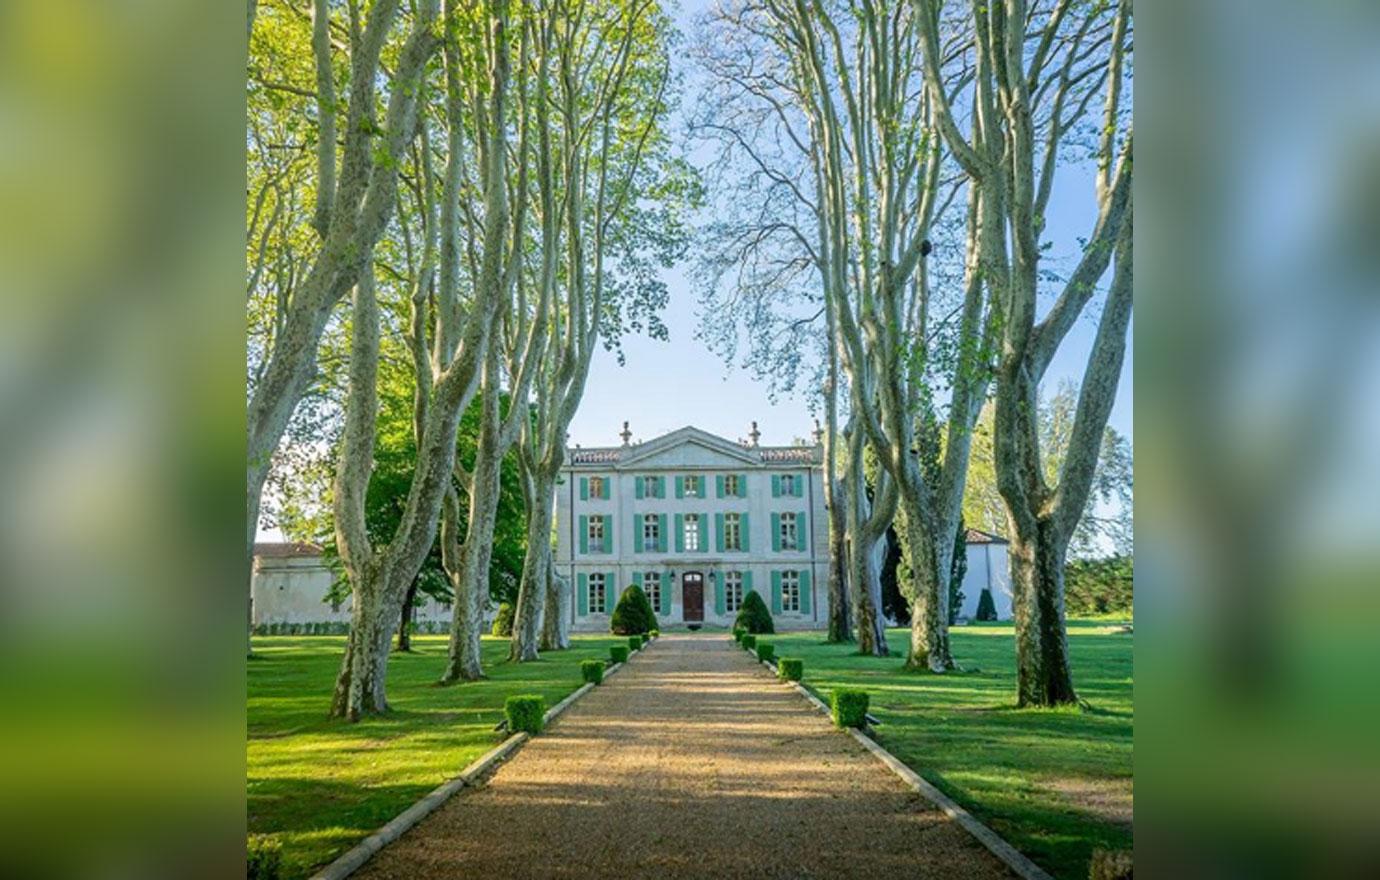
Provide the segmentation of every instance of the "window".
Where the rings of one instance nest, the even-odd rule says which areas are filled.
[[[659,517],[656,515],[647,515],[643,517],[643,549],[647,552],[656,552],[659,548]]]
[[[684,547],[686,551],[697,551],[700,549],[699,544],[699,514],[686,514],[683,519],[684,527]]]
[[[792,474],[783,474],[780,478],[781,495],[794,497],[797,493],[796,488],[797,488],[796,475]]]
[[[724,494],[729,497],[737,497],[739,494],[740,482],[738,474],[731,474],[724,477]]]
[[[800,575],[798,571],[784,571],[781,576],[782,610],[788,612],[800,612]]]
[[[588,522],[588,547],[590,552],[607,552],[604,544],[605,536],[604,516],[590,516]]]
[[[738,611],[741,607],[743,599],[743,576],[741,572],[729,571],[724,574],[725,588],[725,610],[730,613]]]
[[[797,515],[793,513],[782,513],[780,517],[780,546],[782,550],[794,550],[799,549],[798,540]]]
[[[698,476],[685,476],[683,479],[683,489],[685,497],[702,497],[701,486],[702,477]]]
[[[606,590],[605,575],[600,572],[588,575],[589,607],[590,613],[606,613]]]
[[[642,576],[642,587],[655,613],[661,608],[661,577],[659,572],[645,572]]]
[[[735,513],[727,513],[724,518],[724,549],[730,551],[742,551],[741,528],[741,514]]]
[[[591,498],[601,499],[605,497],[605,478],[598,476],[589,477],[589,494]]]

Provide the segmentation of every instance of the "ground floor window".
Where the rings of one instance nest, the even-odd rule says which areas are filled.
[[[743,576],[741,572],[731,571],[725,573],[725,608],[730,613],[738,611],[741,607],[743,599]]]
[[[657,572],[645,572],[642,576],[642,588],[655,612],[661,608],[661,574]]]
[[[798,612],[800,608],[800,573],[796,571],[783,571],[781,579],[782,603],[782,610],[789,612]]]
[[[606,613],[606,590],[605,575],[601,573],[589,574],[588,580],[589,602],[589,612],[594,613]]]

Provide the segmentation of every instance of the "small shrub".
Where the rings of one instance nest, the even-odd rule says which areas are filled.
[[[507,718],[509,731],[513,733],[523,731],[533,734],[540,733],[543,727],[546,708],[544,696],[530,695],[517,695],[508,697],[505,703],[505,714]]]
[[[744,599],[743,603],[735,619],[734,628],[743,630],[750,634],[774,634],[774,625],[770,612],[761,597],[754,591],[749,591]]]
[[[652,637],[647,633],[641,634],[640,641],[641,647],[645,648],[650,642]]]
[[[623,663],[627,661],[630,651],[628,645],[616,645],[610,647],[610,655],[613,663]]]
[[[652,639],[659,638],[660,634],[659,629],[654,629],[650,631],[650,636]]]
[[[585,682],[597,685],[602,683],[605,666],[604,662],[600,660],[585,660],[581,662],[581,672],[584,683]]]
[[[616,635],[631,635],[645,633],[657,627],[657,622],[654,611],[644,591],[635,584],[626,588],[622,593],[614,609],[610,619],[610,631]]]
[[[836,726],[861,728],[865,725],[869,699],[867,692],[857,689],[840,688],[833,691],[831,697],[832,718]]]
[[[281,842],[266,835],[249,835],[247,845],[247,880],[275,880],[279,877],[281,861]]]
[[[1132,880],[1133,874],[1133,865],[1132,852],[1128,850],[1111,851],[1100,849],[1094,849],[1089,868],[1089,880]]]
[[[628,646],[631,651],[637,651],[642,645],[642,640],[640,635],[628,636]]]
[[[759,661],[770,662],[774,659],[774,643],[759,642],[756,647],[756,656]]]
[[[783,657],[777,662],[778,677],[786,681],[793,681],[797,682],[801,680],[803,676],[803,659],[799,658],[789,658]]]
[[[746,634],[741,638],[740,643],[743,648],[749,651],[754,651],[756,644],[756,636],[751,634]]]
[[[989,589],[984,588],[981,592],[975,616],[978,621],[993,621],[997,620],[997,615],[993,598]]]
[[[732,633],[735,642],[740,643],[745,633],[743,630],[735,628]]]
[[[512,633],[515,614],[515,610],[512,604],[503,601],[498,607],[491,629],[492,635],[500,637],[511,637]]]

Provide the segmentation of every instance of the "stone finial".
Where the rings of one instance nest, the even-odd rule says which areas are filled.
[[[751,424],[752,429],[749,435],[752,447],[756,447],[759,446],[760,432],[756,421],[754,420]]]
[[[814,419],[815,428],[813,432],[813,437],[816,445],[821,445],[823,441],[824,432],[821,426],[818,417]]]
[[[625,420],[623,423],[623,429],[619,436],[621,437],[623,446],[626,447],[630,445],[632,434],[629,428],[629,422]]]

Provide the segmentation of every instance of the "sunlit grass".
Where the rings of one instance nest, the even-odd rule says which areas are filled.
[[[571,650],[545,653],[539,662],[519,664],[505,662],[507,640],[484,638],[486,681],[437,687],[446,659],[446,636],[413,636],[413,654],[394,654],[390,660],[388,690],[393,712],[353,724],[326,718],[345,637],[255,637],[255,657],[248,663],[248,825],[251,833],[270,833],[283,841],[284,878],[301,878],[347,849],[473,761],[502,739],[492,728],[501,720],[505,697],[518,693],[541,693],[551,706],[581,685],[580,660],[607,657],[608,647],[626,640],[599,636],[575,636]]]
[[[1085,878],[1092,848],[1131,848],[1132,828],[1110,817],[1107,807],[1094,803],[1100,794],[1130,791],[1133,768],[1133,685],[1132,638],[1107,621],[1072,621],[1068,633],[1076,689],[1090,708],[1015,709],[1014,637],[1010,625],[977,625],[952,629],[952,649],[963,674],[942,676],[901,670],[909,634],[903,628],[887,631],[894,657],[860,657],[850,645],[827,645],[818,632],[774,635],[777,656],[793,656],[805,659],[804,683],[825,699],[835,686],[862,687],[871,694],[871,711],[879,720],[878,737],[884,746],[1057,877]]]

